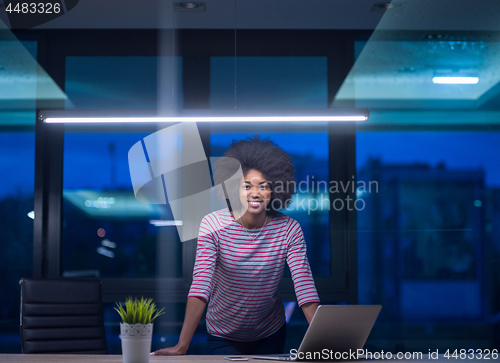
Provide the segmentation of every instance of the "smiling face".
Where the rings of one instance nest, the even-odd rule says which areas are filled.
[[[263,213],[266,214],[266,208],[270,201],[271,197],[271,188],[270,184],[262,173],[251,168],[244,176],[240,190],[240,200],[243,206],[247,206],[247,212],[256,215]]]

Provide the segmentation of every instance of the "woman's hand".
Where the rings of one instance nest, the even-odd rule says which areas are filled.
[[[203,298],[195,297],[189,297],[187,303],[185,317],[182,329],[180,334],[179,341],[174,347],[170,347],[158,350],[152,353],[153,356],[168,355],[184,355],[186,354],[190,343],[196,329],[206,306],[207,302]]]
[[[314,315],[316,311],[319,306],[319,303],[315,302],[310,302],[302,305],[302,309],[307,320],[309,324],[310,324]]]
[[[184,355],[186,354],[186,350],[182,348],[178,343],[176,346],[172,347],[170,347],[158,350],[150,354],[153,356],[170,355]]]

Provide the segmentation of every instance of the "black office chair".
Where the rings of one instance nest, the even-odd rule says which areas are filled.
[[[48,279],[34,279],[22,278],[19,282],[21,286],[21,299],[20,324],[22,349],[23,353],[38,353],[95,354],[107,354],[107,348],[103,317],[101,290],[100,280]]]

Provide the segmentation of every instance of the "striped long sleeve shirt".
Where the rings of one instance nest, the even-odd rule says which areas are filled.
[[[278,291],[278,285],[283,275],[286,261],[290,269],[299,306],[309,302],[320,302],[317,293],[306,254],[306,246],[301,227],[297,221],[281,213],[277,214],[272,221],[260,230],[248,230],[237,223],[227,208],[209,214],[201,221],[192,283],[188,297],[200,297],[208,301],[206,320],[208,332],[212,335],[238,341],[254,341],[273,335],[285,322],[283,302]]]

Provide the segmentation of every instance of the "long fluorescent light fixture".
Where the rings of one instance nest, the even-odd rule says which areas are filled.
[[[435,84],[477,84],[479,81],[479,77],[462,77],[440,76],[436,76],[432,78],[432,82]]]
[[[172,226],[181,226],[183,225],[183,221],[175,220],[150,220],[149,223],[157,227]]]
[[[39,115],[40,119],[47,123],[143,123],[178,122],[291,122],[298,121],[302,122],[361,121],[366,121],[370,115],[368,109],[325,108],[327,109],[291,109],[281,110],[277,109],[223,110],[200,109],[192,110],[173,110],[159,114],[155,111],[89,111],[57,110],[41,111]]]

